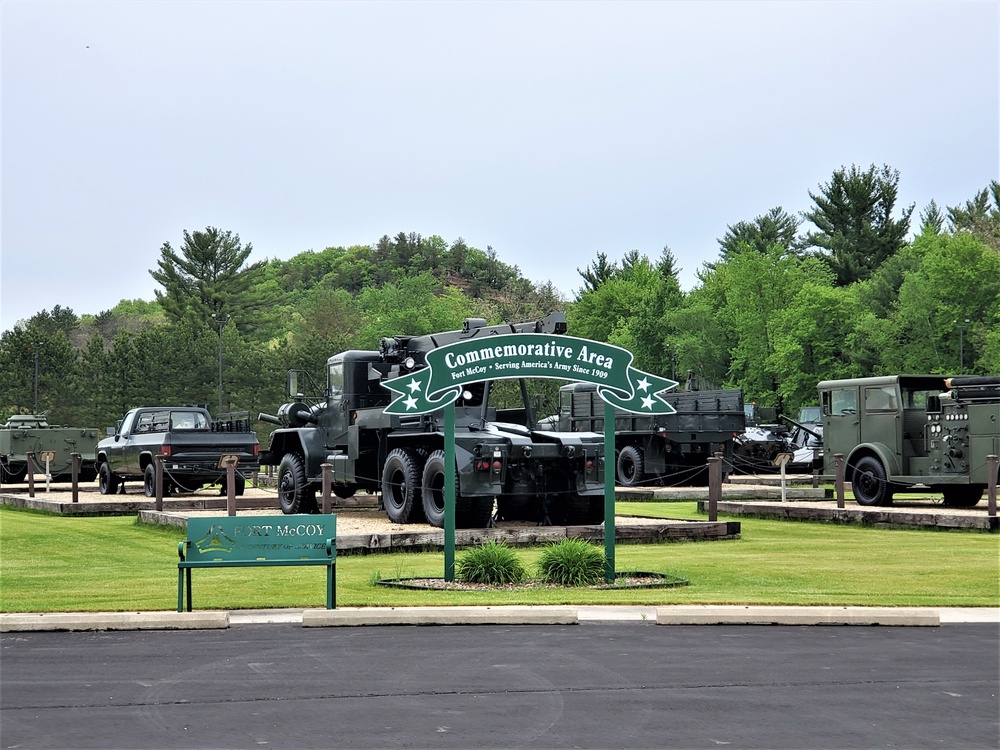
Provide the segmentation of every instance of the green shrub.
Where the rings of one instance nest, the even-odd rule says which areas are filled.
[[[498,585],[520,583],[526,575],[525,568],[513,550],[503,540],[491,540],[481,545],[468,550],[456,564],[456,575],[458,579],[467,583]]]
[[[544,582],[570,586],[592,585],[601,582],[604,576],[605,558],[603,550],[581,539],[566,538],[545,548],[542,553],[538,563],[539,576]]]

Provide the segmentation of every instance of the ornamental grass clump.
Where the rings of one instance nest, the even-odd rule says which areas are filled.
[[[492,540],[468,550],[456,564],[456,575],[459,580],[468,583],[495,585],[516,584],[521,582],[526,574],[526,570],[514,551],[503,540]]]
[[[580,586],[597,584],[603,580],[605,565],[605,556],[603,550],[581,539],[567,538],[549,546],[543,550],[538,563],[539,576],[544,582],[568,586]]]

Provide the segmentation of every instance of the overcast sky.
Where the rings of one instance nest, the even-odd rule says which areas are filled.
[[[55,304],[93,315],[127,298],[154,299],[153,269],[164,241],[178,248],[184,231],[214,226],[237,233],[255,248],[250,261],[376,241],[382,236],[412,231],[493,250],[534,282],[552,281],[569,299],[582,284],[578,272],[603,251],[614,261],[633,248],[655,260],[668,245],[676,256],[686,290],[704,262],[714,260],[727,226],[779,207],[798,214],[838,167],[887,165],[900,171],[899,207],[915,202],[914,220],[932,198],[942,207],[964,202],[1000,175],[999,2],[488,2],[326,2],[3,0],[2,11],[2,254],[0,258],[0,331]]]

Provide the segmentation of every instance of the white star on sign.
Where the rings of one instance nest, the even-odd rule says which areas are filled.
[[[651,384],[645,376],[641,380],[637,381],[636,386],[638,390],[645,392],[649,389]]]
[[[420,390],[420,383],[414,378],[408,383],[408,387],[409,387],[412,394]]]
[[[407,409],[415,409],[417,405],[417,401],[415,397],[411,396],[409,398],[405,399],[404,403],[405,403]]]
[[[642,399],[642,407],[647,409],[652,410],[653,406],[653,399],[650,395]]]

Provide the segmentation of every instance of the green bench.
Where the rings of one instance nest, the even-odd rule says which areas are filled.
[[[192,610],[191,571],[196,568],[253,567],[323,565],[327,567],[327,609],[335,609],[336,515],[296,515],[189,518],[187,524],[187,540],[178,544],[178,613],[184,610],[184,587],[186,577],[187,611]]]

